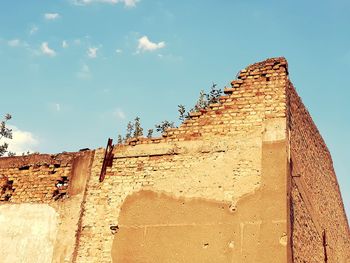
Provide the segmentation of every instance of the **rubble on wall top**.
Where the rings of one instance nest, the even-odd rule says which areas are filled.
[[[288,64],[287,60],[283,57],[277,57],[275,58],[270,58],[265,60],[261,62],[258,62],[250,65],[244,69],[243,69],[238,73],[237,78],[240,80],[245,78],[246,76],[251,75],[258,75],[271,73],[273,70],[277,70],[281,67],[285,68],[285,70],[288,76]]]
[[[5,157],[1,157],[0,160],[0,168],[12,168],[24,166],[41,165],[48,164],[46,165],[56,164],[60,164],[63,166],[65,166],[70,163],[73,158],[79,155],[83,155],[85,153],[83,152],[61,152],[63,153],[55,154],[32,154],[21,156]]]
[[[159,137],[146,138],[144,137],[136,137],[128,139],[124,145],[117,145],[118,148],[130,145],[133,146],[138,144],[155,143],[171,140],[175,137],[181,137],[180,140],[194,139],[201,136],[201,131],[192,132],[188,131],[193,127],[198,126],[198,120],[208,115],[208,112],[211,113],[215,112],[215,116],[225,108],[225,103],[228,102],[226,106],[230,108],[233,102],[237,100],[235,92],[240,94],[244,93],[244,89],[250,85],[250,83],[261,81],[265,83],[288,76],[288,65],[287,60],[283,57],[277,57],[275,58],[271,58],[250,65],[240,71],[237,76],[231,83],[231,87],[224,87],[224,95],[219,98],[218,103],[213,103],[198,111],[189,113],[189,117],[177,128],[169,128]],[[63,153],[55,156],[49,155],[33,155],[21,157],[9,157],[0,159],[0,167],[15,167],[20,166],[21,163],[32,163],[51,164],[57,162],[66,163],[80,153],[67,153],[69,156],[60,160],[60,156],[67,154]],[[83,151],[89,149],[82,149]]]
[[[241,87],[245,85],[246,87],[259,80],[264,82],[273,81],[281,77],[283,78],[288,77],[288,65],[287,60],[283,57],[278,57],[274,58],[270,58],[250,65],[240,71],[237,76],[231,83],[231,87],[224,87],[224,96],[220,96],[218,103],[214,103],[207,106],[207,107],[194,112],[190,112],[188,118],[184,120],[182,124],[177,128],[171,128],[166,130],[161,137],[151,138],[138,137],[136,138],[131,138],[124,144],[134,146],[138,144],[153,143],[158,143],[162,141],[166,141],[172,137],[181,136],[174,134],[184,133],[185,129],[196,124],[200,118],[201,118],[209,112],[218,112],[225,108],[225,102],[228,100],[235,101],[233,93],[242,89]],[[200,136],[201,132],[196,132],[186,137],[193,139]],[[123,147],[121,144],[116,147]]]
[[[270,67],[272,67],[276,65],[284,65],[287,67],[288,64],[286,59],[283,57],[277,57],[275,58],[270,58],[263,61],[252,64],[247,67],[246,68],[247,71],[251,71],[260,70],[266,67],[272,66]]]

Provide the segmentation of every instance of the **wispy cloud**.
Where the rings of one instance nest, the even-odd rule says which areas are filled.
[[[29,31],[29,34],[32,35],[36,33],[39,29],[36,25],[35,25],[31,26],[31,27]]]
[[[92,47],[88,48],[87,54],[89,58],[96,58],[97,56],[98,48],[96,47]]]
[[[150,39],[146,36],[144,36],[140,38],[139,37],[138,42],[137,53],[149,51],[154,51],[158,49],[164,48],[165,47],[165,43],[164,41],[156,43],[149,40]]]
[[[91,72],[89,66],[85,64],[84,63],[79,71],[78,70],[77,77],[80,79],[84,79],[84,80],[92,78],[91,77]]]
[[[125,0],[121,2],[124,2],[125,6],[130,7],[135,7],[137,2],[139,2],[139,0]]]
[[[62,43],[62,47],[64,48],[68,48],[68,46],[69,46],[67,41],[65,40],[63,40]]]
[[[119,54],[123,52],[123,50],[121,49],[116,49],[116,53]]]
[[[106,4],[110,4],[114,5],[119,3],[123,3],[126,7],[135,7],[136,5],[140,0],[72,0],[72,2],[73,4],[83,6],[92,4],[97,3]]]
[[[10,47],[17,47],[21,45],[21,41],[18,39],[14,39],[10,40],[7,42]]]
[[[63,107],[63,105],[59,102],[55,101],[57,102],[49,102],[47,105],[48,108],[51,113],[53,113],[57,114],[64,110],[67,110],[67,107]]]
[[[48,20],[55,20],[61,17],[60,16],[58,13],[45,13],[44,16],[45,19]]]
[[[78,46],[81,45],[82,42],[81,39],[78,38],[73,40],[73,44]]]
[[[48,46],[48,42],[43,42],[41,45],[41,50],[42,54],[52,57],[56,56],[56,52]]]
[[[170,62],[180,62],[184,60],[185,59],[181,56],[170,54],[159,54],[157,55],[160,60]]]
[[[9,40],[3,40],[3,42],[7,44],[9,47],[14,48],[22,49],[26,51],[31,55],[33,56],[37,56],[41,54],[41,53],[37,48],[33,48],[26,42],[22,40],[18,39],[13,39]],[[0,38],[0,45],[1,43],[2,42]]]
[[[22,40],[15,38],[17,39],[12,39],[7,41],[7,45],[14,48],[16,47],[20,47],[25,48],[29,50],[30,50],[30,45],[26,42]]]
[[[118,108],[113,111],[113,116],[114,116],[118,119],[124,120],[126,117],[126,116],[122,109]]]
[[[55,103],[55,107],[57,112],[59,112],[61,109],[61,105],[59,103]]]
[[[37,138],[30,132],[21,130],[15,126],[9,125],[9,128],[11,128],[13,137],[12,139],[4,139],[0,140],[9,144],[8,150],[12,152],[14,152],[18,155],[20,155],[29,151],[34,153],[36,146],[37,146],[39,142]]]

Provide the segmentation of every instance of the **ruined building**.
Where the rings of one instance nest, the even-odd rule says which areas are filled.
[[[220,102],[198,112],[194,112],[177,128],[168,129],[160,138],[133,138],[125,145],[109,145],[106,150],[100,149],[54,155],[34,155],[0,158],[0,262],[123,262],[148,263],[193,262],[197,263],[246,262],[282,263],[287,262],[350,263],[350,232],[330,154],[319,132],[289,79],[287,61],[283,58],[274,58],[251,65],[240,71],[231,88],[226,88]]]

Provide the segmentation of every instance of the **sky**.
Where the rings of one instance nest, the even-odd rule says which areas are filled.
[[[124,134],[127,123],[138,115],[145,130],[166,119],[177,122],[177,104],[183,104],[188,108],[192,107],[202,89],[208,90],[214,81],[222,88],[235,78],[238,71],[248,65],[271,57],[284,56],[288,59],[290,78],[311,114],[331,152],[347,212],[350,216],[350,166],[348,150],[350,146],[350,111],[349,107],[350,91],[350,0],[291,1],[225,0],[163,0],[78,0],[44,1],[8,0],[1,2],[0,15],[0,116],[9,113],[14,117],[8,124],[13,128],[14,138],[10,143],[11,150],[19,153],[28,151],[32,152],[53,153],[105,146],[108,137],[116,138],[118,134]]]

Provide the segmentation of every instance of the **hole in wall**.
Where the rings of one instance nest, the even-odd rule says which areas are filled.
[[[110,228],[112,235],[116,234],[119,229],[119,226],[117,225],[110,225]]]
[[[25,165],[25,166],[20,167],[17,169],[22,170],[29,170],[30,166],[29,165]]]
[[[10,201],[11,198],[15,190],[13,187],[13,180],[8,180],[6,177],[1,188],[0,197],[0,201]]]
[[[58,180],[57,181],[55,185],[56,188],[53,193],[53,198],[55,201],[66,198],[67,196],[68,184],[69,180],[67,176],[60,176],[62,177]]]

